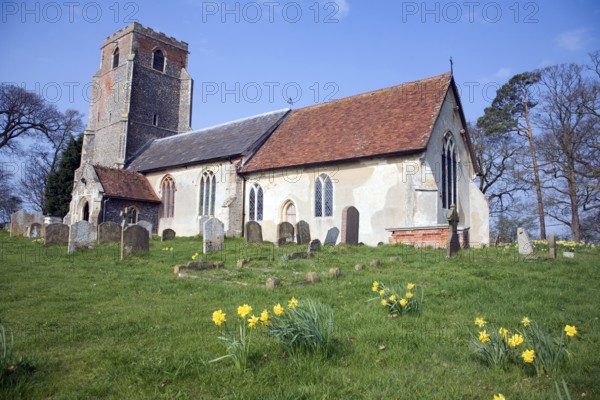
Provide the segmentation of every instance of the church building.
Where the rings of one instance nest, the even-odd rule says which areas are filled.
[[[283,222],[309,224],[311,237],[323,240],[330,228],[342,229],[344,210],[353,206],[358,212],[358,241],[371,245],[386,243],[444,246],[448,231],[446,213],[454,204],[459,215],[458,228],[463,246],[489,244],[489,213],[487,200],[472,181],[478,173],[458,92],[452,73],[445,74],[299,109],[274,111],[199,130],[191,130],[192,80],[187,71],[188,44],[134,23],[105,39],[102,47],[100,69],[93,77],[94,96],[85,133],[81,167],[76,172],[70,211],[65,218],[66,224],[85,219],[95,224],[110,221],[121,222],[120,212],[126,207],[133,211],[131,224],[143,219],[151,223],[156,234],[169,227],[182,237],[202,234],[204,221],[213,216],[222,220],[227,236],[243,236],[246,222],[253,221],[261,225],[264,240],[277,242],[278,225]]]

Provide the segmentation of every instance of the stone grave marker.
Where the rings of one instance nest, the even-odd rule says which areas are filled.
[[[306,221],[302,220],[296,224],[296,230],[297,244],[308,244],[311,240],[310,229],[309,225]]]
[[[518,252],[521,255],[530,255],[534,253],[533,243],[531,241],[527,233],[524,228],[520,227],[517,230]]]
[[[97,237],[97,230],[93,226],[93,225],[86,221],[78,221],[70,226],[69,234],[68,249],[68,253],[71,254],[76,250],[80,248],[91,248],[96,241]]]
[[[61,245],[68,244],[69,238],[69,226],[65,224],[59,223],[51,224],[45,227],[46,232],[45,245],[48,246],[59,244]]]
[[[149,238],[147,230],[143,227],[137,224],[128,226],[122,230],[121,243],[121,260],[136,252],[149,252]]]
[[[161,239],[162,241],[166,241],[175,239],[176,235],[176,233],[173,229],[167,228],[162,231]]]
[[[460,242],[458,233],[457,228],[459,220],[459,216],[456,210],[456,206],[453,204],[445,215],[449,225],[449,230],[446,245],[446,257],[450,257],[457,253],[460,249]]]
[[[203,253],[205,254],[209,251],[218,251],[224,249],[224,224],[219,219],[215,218],[210,218],[204,223],[203,244]]]
[[[325,238],[324,245],[328,245],[335,246],[340,231],[337,227],[333,227],[328,230],[328,231]]]
[[[558,258],[557,257],[556,238],[556,236],[554,235],[550,235],[548,242],[549,250],[549,256],[554,259]]]
[[[39,213],[35,213],[29,214],[23,210],[19,210],[12,214],[11,213],[10,236],[12,237],[22,235],[26,235],[28,230],[33,223],[43,224],[44,220],[43,214]]]
[[[115,222],[109,221],[101,223],[98,227],[98,243],[119,242],[121,239],[121,233],[122,229],[120,225]]]
[[[38,239],[43,237],[44,236],[43,231],[43,225],[39,223],[32,223],[29,228],[28,231],[28,235],[30,239]]]
[[[315,239],[311,241],[310,242],[308,246],[308,253],[311,254],[320,250],[321,248],[321,243],[319,239]]]
[[[294,242],[294,227],[291,223],[287,222],[283,222],[278,224],[278,228],[277,241],[278,245],[282,245],[289,244]]]
[[[262,228],[260,224],[255,221],[248,221],[246,224],[245,229],[246,243],[260,243],[263,241],[262,232]]]
[[[352,206],[347,206],[342,211],[342,221],[341,238],[341,242],[353,245],[358,245],[359,241],[358,239],[359,235],[359,213],[357,209]]]
[[[139,220],[136,225],[138,225],[142,227],[147,230],[149,237],[150,240],[152,236],[153,226],[150,222],[142,220]]]
[[[199,228],[199,234],[202,235],[204,234],[204,225],[208,219],[209,219],[212,217],[204,215],[206,216],[201,216],[198,222]]]

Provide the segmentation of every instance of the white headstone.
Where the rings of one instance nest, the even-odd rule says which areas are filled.
[[[153,224],[150,223],[150,222],[143,220],[141,220],[137,222],[137,225],[141,226],[147,230],[149,235],[149,239],[151,239],[152,235]]]
[[[204,223],[203,244],[203,253],[205,254],[209,251],[220,250],[224,250],[224,225],[219,219],[215,218],[210,218]]]
[[[69,254],[73,253],[76,249],[86,247],[90,247],[96,242],[97,238],[97,229],[93,225],[86,221],[80,221],[75,223],[70,226],[69,236],[68,251]]]
[[[524,255],[530,255],[534,253],[533,243],[531,241],[527,233],[523,227],[519,227],[517,231],[518,250],[519,254]]]

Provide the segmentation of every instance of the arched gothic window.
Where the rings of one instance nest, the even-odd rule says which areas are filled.
[[[114,51],[112,57],[112,67],[113,69],[119,66],[119,48],[117,47]]]
[[[451,133],[447,132],[444,137],[443,141],[442,158],[442,207],[448,210],[452,204],[456,205],[457,199],[457,162],[456,145]]]
[[[329,176],[325,174],[320,174],[315,183],[315,195],[314,199],[315,203],[315,217],[328,217],[333,215],[333,184]]]
[[[297,224],[296,223],[296,208],[295,204],[291,201],[289,201],[284,207],[284,221],[290,223],[293,225]]]
[[[263,221],[263,190],[258,183],[254,183],[250,189],[249,200],[249,221]]]
[[[153,59],[152,68],[158,71],[163,72],[164,72],[165,58],[162,51],[160,50],[155,50],[153,53]]]
[[[214,216],[215,214],[216,181],[213,171],[205,171],[202,175],[200,180],[199,201],[199,212],[198,212],[200,216]]]
[[[163,179],[161,183],[161,194],[162,202],[161,217],[166,218],[172,218],[174,215],[174,203],[175,187],[175,183],[173,179],[170,175],[166,175]]]

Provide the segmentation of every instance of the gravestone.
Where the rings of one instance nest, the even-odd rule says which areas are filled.
[[[347,206],[342,211],[342,221],[341,238],[341,242],[353,245],[358,245],[359,227],[359,213],[357,209],[352,206]]]
[[[306,221],[302,220],[296,224],[296,230],[297,244],[308,244],[311,240],[310,229],[309,225]]]
[[[446,214],[446,218],[449,224],[448,235],[446,245],[446,257],[450,257],[457,253],[460,249],[460,242],[458,233],[457,228],[459,220],[459,216],[456,210],[456,206],[453,203],[450,208]]]
[[[86,221],[78,221],[70,226],[68,246],[68,253],[71,254],[76,250],[82,248],[91,248],[96,241],[97,237],[97,230],[93,226],[93,225]]]
[[[517,230],[518,252],[522,255],[530,255],[534,253],[533,245],[527,233],[524,228],[520,227]]]
[[[294,242],[294,227],[291,223],[287,222],[283,222],[278,224],[278,228],[277,241],[278,245],[290,244]]]
[[[46,230],[45,245],[47,246],[59,244],[61,245],[68,244],[69,238],[69,226],[65,224],[59,223],[50,224],[46,227],[45,232]]]
[[[101,223],[98,227],[98,243],[119,242],[121,239],[121,233],[122,229],[120,225],[115,222],[109,221]]]
[[[204,223],[203,242],[203,253],[205,254],[209,251],[219,251],[224,249],[224,224],[218,219],[213,217],[209,219]]]
[[[248,221],[246,224],[245,229],[246,243],[260,243],[263,241],[262,232],[262,228],[260,224],[255,221]]]
[[[308,246],[308,253],[310,254],[319,251],[321,248],[321,243],[319,239],[315,239],[311,241],[310,242]]]
[[[148,231],[149,239],[151,239],[152,235],[153,226],[150,222],[142,220],[139,220],[136,225],[140,226],[147,230]]]
[[[558,258],[557,257],[556,240],[556,236],[554,235],[550,235],[548,242],[549,250],[549,256],[554,259]]]
[[[211,218],[210,216],[201,216],[198,223],[199,227],[199,234],[202,235],[204,234],[204,225],[207,220]]]
[[[325,238],[324,245],[328,245],[335,246],[337,239],[339,235],[339,230],[337,227],[333,227],[328,230],[328,231]]]
[[[43,214],[39,213],[33,213],[29,214],[23,210],[19,210],[12,214],[11,213],[10,236],[12,237],[22,235],[26,235],[28,230],[31,226],[31,224],[36,223],[43,224],[44,218]]]
[[[34,223],[32,224],[31,224],[28,230],[28,235],[30,239],[38,239],[43,237],[43,234],[42,229],[43,225],[39,223]]]
[[[121,243],[121,260],[136,252],[149,252],[149,238],[147,230],[143,226],[137,225],[130,225],[122,230]]]
[[[169,229],[164,229],[162,233],[161,238],[162,241],[166,241],[175,239],[176,235],[176,232],[172,229],[167,228]]]

